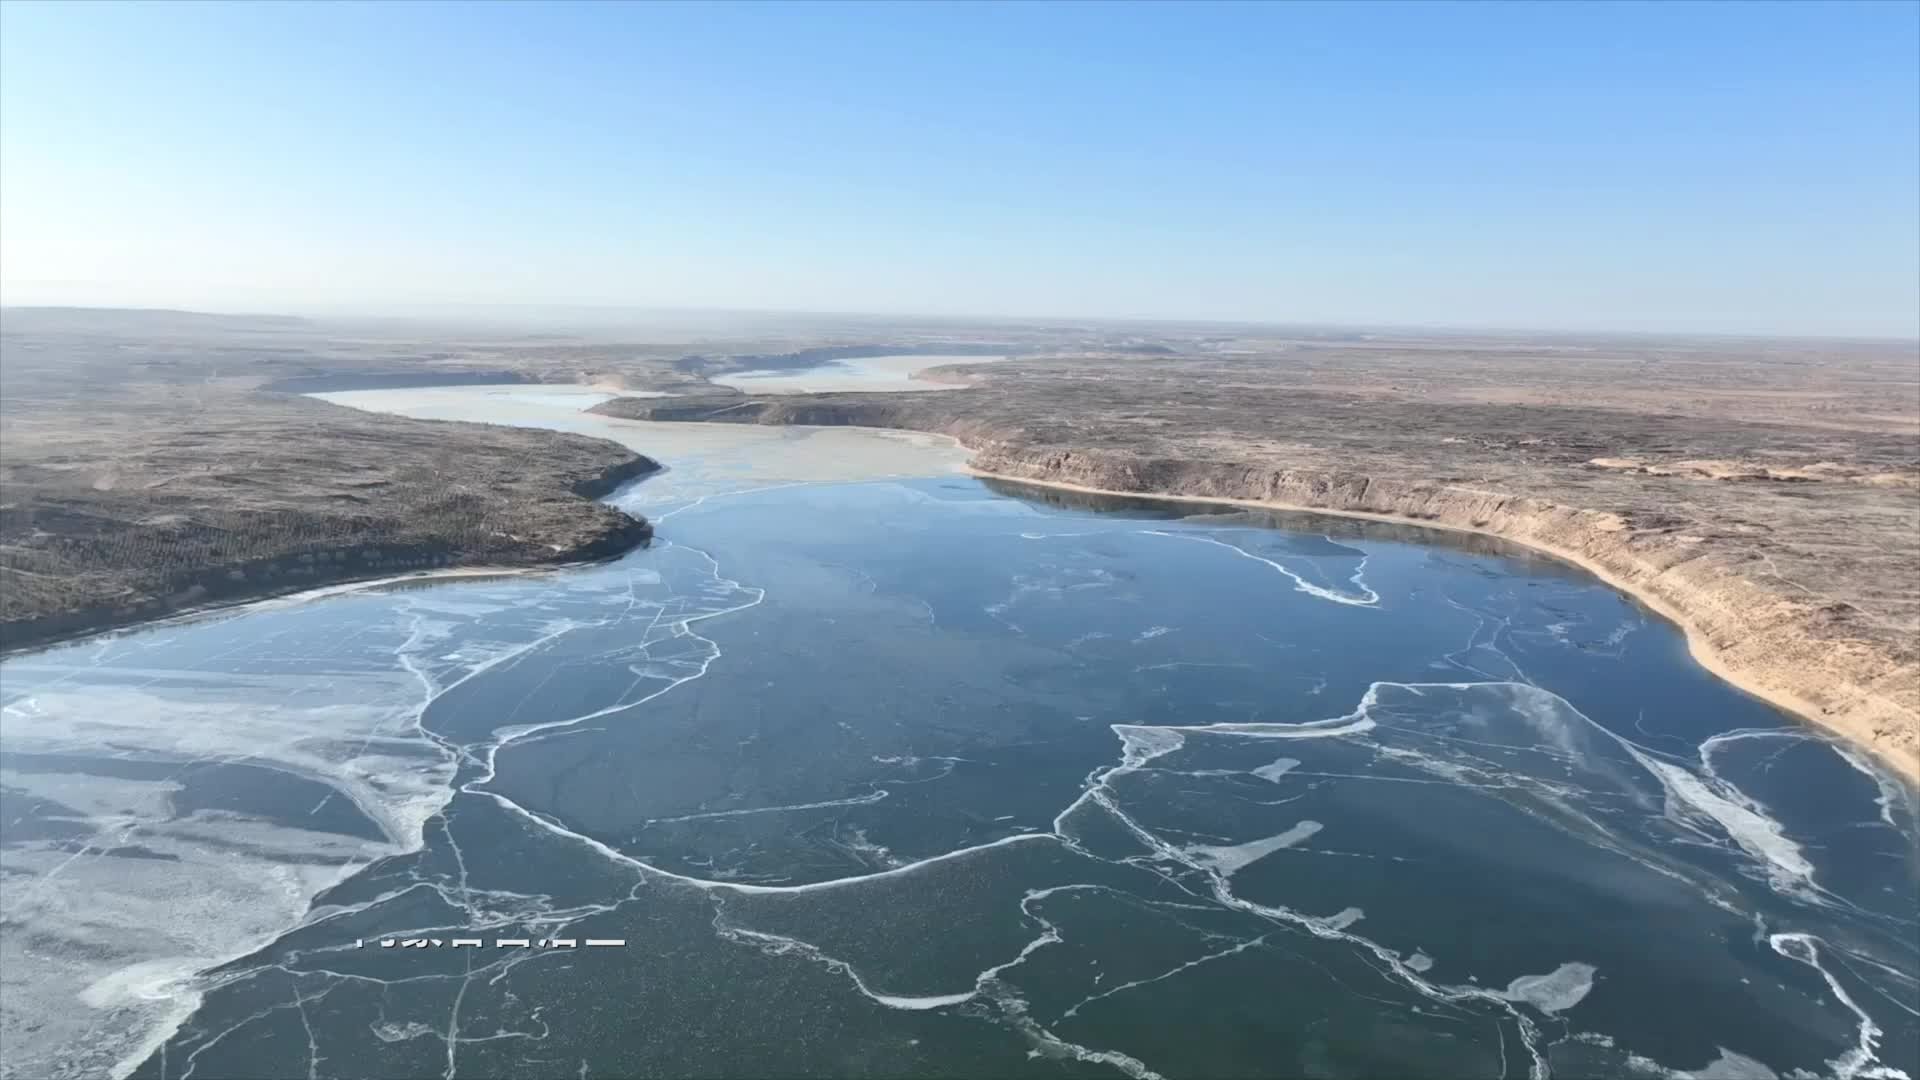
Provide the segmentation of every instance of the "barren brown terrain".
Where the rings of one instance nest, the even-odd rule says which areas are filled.
[[[1500,536],[1582,564],[1684,627],[1700,660],[1745,688],[1879,753],[1908,777],[1920,779],[1920,352],[1910,343],[1291,329],[1195,324],[968,323],[787,316],[650,317],[540,333],[493,327],[12,309],[0,321],[0,600],[11,646],[170,611],[201,596],[233,598],[422,566],[539,563],[602,555],[635,542],[637,523],[584,498],[647,466],[619,446],[553,433],[375,417],[296,396],[297,392],[445,382],[564,382],[675,395],[611,400],[596,411],[631,418],[705,422],[866,425],[947,433],[974,450],[977,471],[1031,482],[1372,516]],[[899,352],[1012,354],[1014,361],[937,368],[922,377],[957,386],[943,392],[753,396],[707,383],[707,375]]]
[[[650,536],[650,525],[592,500],[655,463],[611,442],[539,430],[430,422],[372,415],[295,395],[255,391],[274,356],[236,361],[216,346],[170,343],[137,320],[99,335],[20,333],[10,312],[0,353],[0,647],[18,648],[222,601],[250,599],[338,582],[461,566],[524,566],[592,559],[624,551]]]

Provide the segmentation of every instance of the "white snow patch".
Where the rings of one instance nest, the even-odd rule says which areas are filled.
[[[1225,876],[1229,876],[1248,865],[1274,852],[1297,845],[1312,837],[1324,827],[1320,822],[1304,820],[1280,834],[1238,845],[1228,846],[1197,845],[1182,849],[1198,864]]]
[[[1252,775],[1271,782],[1278,783],[1283,775],[1301,764],[1298,759],[1282,757],[1270,764],[1258,767],[1252,770]]]
[[[1506,990],[1496,995],[1507,1000],[1530,1004],[1543,1012],[1556,1014],[1571,1008],[1584,999],[1592,989],[1596,968],[1586,963],[1571,962],[1562,964],[1552,972],[1544,975],[1523,975],[1511,981]]]

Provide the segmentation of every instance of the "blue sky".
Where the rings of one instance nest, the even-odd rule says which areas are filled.
[[[0,301],[162,305],[234,310],[387,310],[439,304],[566,304],[1909,336],[1920,334],[1920,4],[961,4],[115,5],[0,3]]]

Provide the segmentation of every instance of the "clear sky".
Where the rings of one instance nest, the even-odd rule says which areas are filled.
[[[116,5],[0,3],[0,300],[291,311],[464,303],[568,304],[1909,336],[1920,334],[1920,4],[1177,4],[648,4]]]

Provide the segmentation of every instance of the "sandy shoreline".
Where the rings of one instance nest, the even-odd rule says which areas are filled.
[[[1635,586],[1584,554],[1534,539],[1517,537],[1493,530],[1403,516],[1267,500],[1107,489],[1066,482],[993,472],[968,466],[970,475],[1031,486],[1093,494],[1203,504],[1225,504],[1251,508],[1322,514],[1489,536],[1538,551],[1582,569],[1681,629],[1692,657],[1702,667],[1726,683],[1805,722],[1868,751],[1907,782],[1920,787],[1920,760],[1893,753],[1872,738],[1872,733],[1846,716],[1830,717],[1806,699],[1778,688],[1763,686],[1727,662],[1724,656],[1687,617],[1663,599]]]

